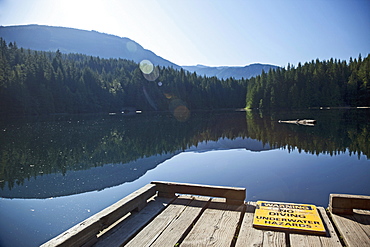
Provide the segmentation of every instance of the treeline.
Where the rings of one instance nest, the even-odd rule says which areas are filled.
[[[25,115],[35,115],[55,113],[83,113],[120,111],[125,108],[145,110],[173,110],[179,106],[188,109],[202,109],[241,108],[245,106],[246,80],[236,80],[232,79],[220,80],[215,77],[204,77],[182,70],[165,67],[154,67],[153,73],[147,75],[142,73],[138,64],[131,61],[120,59],[106,59],[78,54],[63,54],[58,51],[54,52],[48,52],[34,51],[17,47],[16,43],[7,43],[0,37],[0,114]]]
[[[118,112],[125,109],[178,111],[178,118],[185,119],[191,110],[203,109],[201,110],[228,108],[259,108],[263,109],[280,108],[300,108],[330,106],[370,106],[370,57],[354,59],[348,62],[337,60],[321,61],[317,60],[303,65],[299,63],[297,67],[291,66],[271,70],[249,80],[221,79],[202,76],[183,70],[177,70],[167,67],[154,67],[152,73],[146,74],[141,71],[138,63],[121,59],[106,59],[78,54],[63,54],[58,51],[54,52],[34,51],[17,47],[16,43],[7,43],[0,37],[0,115],[36,115],[58,113],[79,113]]]
[[[267,73],[264,72],[259,76],[252,78],[248,81],[248,85],[246,103],[247,108],[261,108],[265,109],[278,108],[305,108],[309,107],[338,106],[370,106],[370,59],[369,55],[363,60],[360,54],[358,59],[351,58],[349,62],[331,59],[327,61],[312,61],[303,65],[300,62],[297,67],[288,65],[288,67],[271,70]]]
[[[290,151],[297,149],[298,151],[317,155],[324,154],[335,155],[348,152],[351,155],[357,155],[359,159],[363,154],[370,160],[370,147],[368,143],[370,136],[369,128],[370,116],[367,109],[339,109],[328,111],[315,110],[305,111],[290,111],[286,114],[279,112],[271,112],[264,117],[262,111],[246,111],[246,117],[248,137],[261,141],[270,145],[271,147],[288,149]],[[278,119],[282,117],[283,119],[304,118],[311,115],[319,122],[315,127],[300,126],[295,124],[278,123]]]

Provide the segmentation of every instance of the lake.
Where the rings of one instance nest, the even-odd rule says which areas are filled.
[[[370,109],[312,109],[312,110],[271,112],[246,111],[191,112],[189,118],[179,118],[168,113],[77,115],[63,115],[2,119],[0,125],[0,246],[37,246],[62,232],[152,181],[166,181],[241,187],[247,188],[247,201],[265,200],[314,204],[327,207],[330,193],[370,194]],[[316,126],[278,123],[278,120],[305,119],[317,119]]]

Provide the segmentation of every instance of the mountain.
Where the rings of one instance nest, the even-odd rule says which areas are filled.
[[[247,79],[261,74],[263,70],[267,73],[270,69],[274,69],[278,68],[278,66],[263,64],[256,63],[242,67],[223,66],[219,67],[211,67],[202,65],[190,66],[182,66],[182,68],[191,72],[195,72],[199,75],[214,76],[218,77],[220,79],[226,79],[232,77],[236,79],[240,79],[242,78]]]
[[[179,66],[158,56],[151,51],[145,49],[140,45],[134,41],[128,38],[124,38],[95,31],[89,31],[70,28],[39,25],[21,25],[19,26],[0,26],[0,35],[7,43],[15,41],[18,47],[28,48],[33,50],[50,51],[55,51],[59,49],[61,53],[80,53],[93,56],[98,56],[102,58],[119,58],[132,60],[138,63],[145,59],[150,60],[153,64],[163,66],[169,66],[179,70]]]
[[[94,56],[98,56],[101,58],[119,58],[132,60],[138,63],[145,59],[150,60],[152,64],[180,69],[181,67],[157,55],[151,51],[144,49],[141,45],[130,39],[95,31],[89,31],[71,28],[39,25],[22,25],[18,26],[0,26],[0,36],[7,42],[16,42],[17,46],[34,50],[49,51],[55,51],[59,49],[61,53],[79,53]],[[216,67],[210,67],[202,65],[190,66],[182,66],[182,68],[191,72],[196,72],[198,75],[215,76],[220,79],[224,79],[232,77],[239,79],[243,78],[247,79],[261,74],[263,69],[267,73],[271,68],[275,69],[277,66],[265,64],[253,64],[242,67],[230,67],[226,66]]]

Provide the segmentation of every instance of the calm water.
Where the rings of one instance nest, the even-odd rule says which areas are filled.
[[[370,109],[352,110],[317,110],[273,113],[251,112],[194,112],[186,122],[179,121],[169,114],[146,113],[127,116],[120,115],[112,116],[105,115],[63,116],[3,119],[0,125],[0,246],[37,246],[120,199],[142,186],[155,180],[243,187],[247,188],[247,200],[265,200],[310,203],[327,207],[329,193],[370,194]],[[292,119],[312,118],[318,120],[314,127],[278,123],[279,119]]]

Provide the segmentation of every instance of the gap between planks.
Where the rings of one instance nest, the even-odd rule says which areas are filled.
[[[183,234],[206,205],[207,205],[209,198],[189,196],[182,195],[180,196],[155,218],[144,228],[129,242],[124,246],[131,246],[135,247],[140,246],[173,246],[178,243]]]

